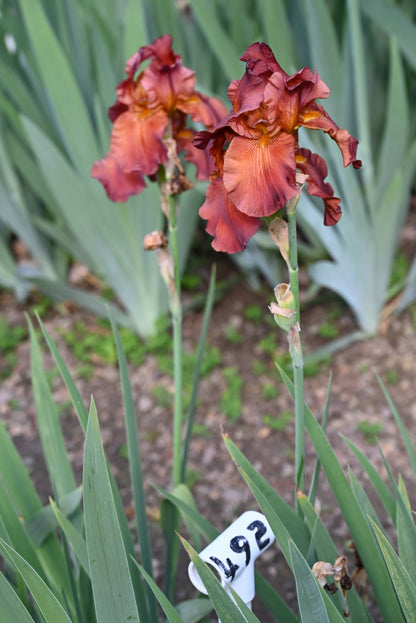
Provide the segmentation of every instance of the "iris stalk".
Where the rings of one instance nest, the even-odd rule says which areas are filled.
[[[173,456],[172,483],[173,487],[177,486],[181,481],[181,471],[182,413],[183,409],[182,398],[183,376],[182,347],[182,310],[180,292],[180,275],[177,220],[177,202],[174,196],[169,196],[169,238],[171,247],[174,275],[174,286],[170,292],[170,308],[172,317],[173,329],[173,357],[174,379],[174,405],[173,428]]]
[[[295,427],[295,483],[297,489],[303,490],[304,486],[305,429],[304,392],[303,359],[303,354],[300,333],[300,313],[299,290],[299,275],[297,241],[296,220],[296,207],[301,193],[298,193],[293,200],[289,201],[287,207],[287,211],[289,235],[289,269],[290,287],[295,300],[296,321],[298,329],[292,328],[295,332],[290,340],[290,353],[292,360],[292,364],[294,377]],[[298,505],[297,496],[295,494],[295,500],[296,506]]]
[[[174,377],[173,442],[172,486],[173,490],[182,482],[182,455],[181,451],[182,441],[183,401],[183,358],[182,335],[182,314],[179,251],[178,229],[177,218],[178,205],[176,196],[172,194],[170,187],[174,168],[164,166],[164,182],[160,185],[162,196],[162,205],[168,220],[171,267],[169,275],[165,275],[169,299],[169,305],[173,329],[173,373]],[[178,510],[166,501],[163,520],[166,545],[165,574],[165,594],[172,601],[174,597],[177,564],[179,551],[179,543],[174,537],[179,525]]]

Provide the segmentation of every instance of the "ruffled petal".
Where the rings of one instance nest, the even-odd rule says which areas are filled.
[[[314,73],[310,68],[305,67],[286,79],[286,88],[291,91],[297,90],[299,102],[299,108],[302,109],[314,100],[319,99],[328,98],[331,91],[318,75],[317,70]]]
[[[190,141],[188,144],[183,146],[185,153],[185,160],[195,165],[197,170],[196,176],[197,180],[204,181],[208,180],[215,167],[215,163],[207,150],[203,150],[197,149]]]
[[[146,95],[141,87],[139,83],[134,82],[130,77],[119,84],[116,89],[117,99],[113,106],[108,109],[108,116],[113,123],[121,114],[129,109],[133,105],[146,105]]]
[[[240,136],[248,138],[257,139],[261,137],[266,130],[270,137],[268,118],[268,112],[264,106],[260,105],[258,108],[241,114],[231,115],[228,118],[228,124],[233,131]]]
[[[187,101],[193,94],[196,83],[195,72],[179,64],[173,67],[166,66],[160,67],[152,62],[144,71],[141,80],[141,85],[145,90],[147,95],[149,108],[155,109],[160,106],[165,110],[169,112],[173,110],[180,101]]]
[[[325,206],[324,221],[324,225],[334,225],[341,217],[342,213],[340,205],[340,199],[334,196],[334,191],[332,185],[324,180],[327,175],[327,166],[323,158],[307,149],[301,148],[296,153],[296,162],[298,170],[307,176],[307,188],[308,194],[322,198]]]
[[[286,204],[288,200],[296,194],[297,190],[295,175],[296,171],[295,154],[295,140],[293,136],[282,132],[276,138],[270,139],[266,134],[258,140],[237,137],[233,138],[224,156],[223,179],[231,201],[235,204],[240,211],[250,216],[262,217],[271,215]]]
[[[354,169],[359,169],[362,165],[362,161],[355,158],[358,146],[358,141],[355,137],[351,136],[347,130],[340,128],[334,132],[329,129],[328,135],[336,141],[341,151],[343,158],[344,163],[344,167],[348,166],[349,164],[353,164]]]
[[[332,196],[334,191],[332,185],[328,182],[323,182],[328,173],[326,162],[322,157],[317,154],[312,153],[309,149],[301,148],[296,153],[296,163],[298,170],[308,176],[307,180],[308,186],[308,193],[322,198]]]
[[[226,126],[223,128],[214,132],[201,131],[196,134],[192,142],[197,149],[203,150],[207,148],[210,142],[209,154],[214,163],[214,168],[218,170],[220,176],[222,176],[223,169],[224,153],[225,155],[224,147],[227,142],[232,140],[237,135]]]
[[[213,136],[213,133],[209,131],[205,130],[200,130],[202,131],[197,132],[193,140],[193,143],[195,147],[201,150],[203,150],[208,146],[209,142]]]
[[[256,42],[248,47],[245,53],[239,59],[251,65],[251,71],[256,74],[259,75],[269,72],[271,73],[276,72],[280,72],[287,75],[276,60],[271,48],[266,44],[262,42]]]
[[[356,155],[358,144],[358,140],[349,134],[347,130],[341,129],[331,118],[322,106],[316,103],[311,105],[299,115],[299,124],[312,129],[320,129],[329,134],[332,139],[336,141],[341,151],[343,157],[344,167],[352,164],[355,169],[361,168],[362,164],[361,160],[356,160]]]
[[[117,99],[118,102],[129,106],[136,104],[146,104],[146,94],[139,81],[135,81],[129,78],[119,83],[116,89]]]
[[[335,225],[339,220],[341,218],[342,212],[340,204],[340,199],[336,197],[329,198],[325,198],[324,201],[325,210],[324,215],[324,225],[329,226]]]
[[[309,68],[305,67],[294,75],[288,77],[279,72],[274,73],[268,80],[264,95],[265,103],[268,108],[269,130],[270,135],[281,129],[289,133],[295,131],[299,124],[299,115],[301,110],[306,107],[317,97],[328,97],[329,90],[325,83],[320,79],[316,71],[313,73]]]
[[[150,175],[157,171],[159,164],[166,162],[167,157],[166,150],[161,140],[163,136],[168,123],[168,117],[164,111],[158,111],[154,113],[148,110],[129,110],[119,116],[114,122],[110,145],[110,152],[117,162],[120,168],[125,172],[138,171],[143,174]]]
[[[199,181],[208,180],[215,167],[214,161],[210,155],[208,150],[202,150],[194,146],[193,141],[196,132],[192,129],[184,126],[175,133],[175,137],[177,145],[177,152],[185,151],[185,160],[192,163],[196,166],[197,172],[196,176]]]
[[[259,107],[264,98],[264,91],[266,84],[264,79],[247,70],[241,80],[235,80],[230,83],[228,90],[228,96],[232,104],[234,113],[237,113],[241,114],[248,111],[254,110]]]
[[[142,175],[136,171],[128,173],[124,173],[119,166],[114,158],[108,156],[94,163],[91,173],[92,177],[98,179],[103,185],[110,200],[117,202],[125,202],[129,196],[138,194],[147,186]]]
[[[118,100],[112,105],[112,106],[108,108],[108,116],[111,122],[114,123],[114,122],[120,115],[128,110],[128,106],[126,104],[122,103]]]
[[[177,63],[181,63],[181,57],[172,50],[172,35],[163,35],[155,40],[154,42],[146,46],[141,47],[138,52],[127,61],[126,70],[128,75],[133,76],[139,69],[142,62],[150,58],[153,64],[160,68],[167,67],[172,67]]]
[[[201,123],[209,129],[214,127],[227,115],[228,111],[222,102],[216,98],[206,96],[197,92],[193,92],[191,96],[185,101],[181,100],[177,102],[177,108],[186,114],[189,114],[192,120],[197,123]]]
[[[207,232],[214,237],[212,244],[213,248],[217,251],[222,251],[228,253],[235,253],[244,250],[249,240],[256,232],[260,224],[259,219],[247,216],[239,211],[230,200],[221,178],[217,178],[212,181],[207,190],[206,199],[199,211],[200,216],[204,219],[208,221],[206,228]]]
[[[264,98],[265,104],[268,108],[269,133],[274,134],[282,129],[288,133],[293,132],[298,123],[299,101],[298,93],[288,90],[286,86],[286,78],[282,74],[275,72],[269,79],[264,92]]]
[[[164,35],[157,39],[150,45],[141,47],[137,53],[127,61],[126,72],[131,79],[139,69],[143,61],[151,59],[150,63],[138,78],[139,82],[147,97],[147,106],[152,109],[160,107],[169,112],[175,108],[178,101],[185,101],[191,97],[194,91],[196,83],[195,72],[182,65],[180,55],[175,54],[172,48],[172,36]]]

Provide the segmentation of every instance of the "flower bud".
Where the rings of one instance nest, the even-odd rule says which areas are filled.
[[[279,249],[282,256],[288,267],[289,267],[289,244],[288,223],[283,219],[279,217],[275,217],[272,221],[269,226],[269,233],[273,242]]]
[[[143,246],[145,251],[165,248],[168,246],[168,239],[162,231],[156,230],[152,232],[145,235],[143,242]]]
[[[276,322],[280,328],[287,332],[289,331],[296,321],[296,306],[295,299],[289,284],[282,283],[277,285],[274,291],[276,297],[277,303],[273,302],[270,304],[269,309],[274,316]]]

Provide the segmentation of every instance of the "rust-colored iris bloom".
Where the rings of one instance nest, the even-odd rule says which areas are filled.
[[[300,126],[322,130],[337,142],[343,156],[344,166],[351,164],[358,169],[362,163],[356,157],[358,141],[345,130],[338,127],[321,106],[314,101],[318,98],[328,98],[329,90],[317,73],[305,67],[291,77],[278,64],[269,46],[263,43],[254,43],[240,59],[246,62],[246,72],[242,79],[232,81],[227,91],[233,108],[211,132],[201,131],[194,139],[194,145],[203,150],[209,145],[216,169],[210,176],[211,182],[207,190],[206,199],[200,210],[201,217],[207,220],[207,232],[214,236],[212,246],[218,251],[233,253],[243,250],[260,225],[260,218],[273,215],[297,194],[296,170],[305,175],[309,194],[323,198],[325,208],[324,225],[334,225],[341,216],[340,200],[334,196],[332,185],[324,181],[327,175],[327,166],[322,157],[298,145],[298,130]]]
[[[207,97],[195,91],[196,80],[194,72],[181,64],[181,57],[172,51],[172,36],[164,35],[149,45],[143,47],[127,61],[126,68],[127,78],[119,84],[116,90],[117,100],[108,112],[113,125],[109,152],[107,156],[94,164],[91,174],[103,184],[110,199],[114,201],[125,201],[130,195],[139,194],[146,186],[144,176],[153,176],[168,159],[167,149],[162,139],[173,137],[176,141],[177,152],[185,151],[185,159],[197,165],[197,179],[208,179],[213,166],[209,155],[195,148],[192,143],[196,131],[186,125],[188,114],[194,122],[199,122],[208,128],[214,127],[226,113],[226,109],[219,100]],[[141,72],[141,64],[150,58],[150,64]]]

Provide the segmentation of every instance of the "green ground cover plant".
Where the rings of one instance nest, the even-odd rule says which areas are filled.
[[[262,386],[262,393],[263,397],[267,400],[271,400],[275,399],[278,395],[279,394],[279,390],[277,389],[275,384],[273,383],[267,382],[269,383],[264,383]]]
[[[368,420],[364,420],[358,423],[357,428],[364,436],[368,444],[369,443],[376,443],[378,435],[382,432],[383,428],[382,424],[378,422],[369,422]]]
[[[0,321],[0,350],[3,354],[2,363],[0,367],[0,380],[7,378],[10,374],[16,363],[15,348],[22,340],[26,338],[27,332],[26,328],[21,326],[9,326],[6,318],[2,318]]]
[[[325,433],[330,410],[330,381],[322,421],[318,421],[305,401],[299,282],[297,218],[310,234],[310,243],[323,246],[333,258],[310,267],[316,282],[333,288],[349,302],[365,335],[376,332],[414,169],[415,144],[406,131],[412,125],[401,55],[414,62],[413,25],[402,20],[405,8],[375,0],[362,6],[357,0],[348,0],[342,12],[322,2],[265,2],[261,12],[253,1],[245,14],[239,2],[190,2],[195,22],[178,22],[178,8],[157,0],[149,5],[94,3],[94,16],[107,35],[121,22],[130,34],[121,44],[126,55],[131,41],[130,10],[157,38],[144,44],[127,65],[127,77],[117,88],[117,103],[110,114],[113,134],[108,155],[95,162],[93,172],[113,201],[131,193],[144,197],[144,176],[160,212],[152,213],[161,227],[145,240],[154,262],[137,273],[138,258],[121,272],[126,281],[117,288],[118,270],[112,282],[130,315],[138,314],[136,295],[128,304],[121,294],[138,293],[139,275],[161,275],[154,288],[165,287],[171,330],[160,331],[147,345],[163,370],[173,373],[171,486],[166,491],[154,484],[162,499],[160,522],[165,541],[163,590],[154,580],[151,535],[144,492],[139,429],[130,382],[126,349],[133,343],[130,335],[124,344],[117,324],[129,324],[124,313],[108,307],[121,384],[127,443],[122,452],[127,458],[134,511],[132,532],[103,447],[96,402],[85,405],[58,349],[37,316],[43,339],[54,358],[85,437],[82,487],[77,487],[50,384],[50,374],[44,369],[39,332],[28,317],[31,353],[31,374],[38,429],[53,491],[48,505],[43,506],[4,425],[0,423],[0,548],[5,570],[0,575],[0,614],[12,623],[119,623],[125,621],[156,623],[162,614],[172,623],[200,621],[214,608],[223,623],[259,621],[232,583],[221,584],[198,555],[205,542],[212,542],[219,533],[199,512],[190,487],[200,475],[186,470],[201,375],[222,361],[218,350],[206,348],[208,327],[215,296],[215,270],[211,274],[199,343],[194,354],[185,354],[182,341],[181,226],[178,209],[179,194],[189,198],[187,173],[176,151],[181,151],[203,171],[207,146],[213,160],[201,212],[216,250],[231,253],[242,252],[261,225],[265,225],[280,266],[287,272],[289,282],[276,285],[269,317],[287,335],[287,352],[279,354],[270,336],[259,345],[263,355],[274,359],[279,376],[293,399],[294,462],[293,505],[285,501],[225,434],[225,448],[253,494],[295,579],[298,605],[296,611],[257,573],[255,591],[274,617],[284,623],[362,623],[373,618],[357,591],[345,562],[338,568],[339,553],[315,506],[321,471],[325,473],[384,621],[411,623],[416,609],[416,526],[403,478],[395,479],[384,456],[387,483],[359,448],[343,437],[365,473],[393,528],[387,532],[358,476],[341,465]],[[84,26],[84,3],[73,16],[66,3],[47,11],[40,2],[19,1],[18,8],[32,47],[27,60],[31,75],[40,76],[38,99],[56,114],[40,118],[37,106],[20,116],[6,104],[3,111],[17,133],[22,128],[39,169],[29,171],[32,203],[39,194],[57,203],[72,199],[73,221],[64,223],[81,255],[107,263],[107,248],[75,237],[81,229],[75,200],[83,199],[92,150],[108,143],[100,103],[85,97],[88,74],[78,85],[72,76],[85,39],[62,40],[72,51],[66,58],[50,24],[57,24],[60,33],[68,15]],[[204,34],[219,69],[209,84],[232,79],[229,91],[233,109],[223,117],[221,104],[196,89],[193,76],[172,48],[172,37],[156,31],[164,26],[173,31],[182,47]],[[362,14],[375,19],[370,28],[388,28],[389,82],[385,108],[370,120],[364,67],[378,59],[364,53]],[[83,218],[120,227],[111,234],[131,237],[131,218],[141,229],[147,213],[132,206],[113,213],[92,200],[99,190],[91,190]],[[174,601],[179,546],[185,547],[208,594],[176,605]],[[271,39],[282,37],[282,60],[293,74],[285,72],[266,43],[251,43],[242,59],[247,64],[244,76],[234,45],[238,38],[251,36],[261,20]],[[242,409],[242,381],[236,366],[223,369],[228,385],[219,403],[225,414],[237,421]],[[327,98],[330,92],[319,74],[306,67],[297,71],[293,32],[301,42],[300,56],[309,46],[324,78],[340,95],[327,111],[314,100]],[[416,477],[416,449],[383,382],[379,382]],[[83,345],[79,354],[88,362],[94,350],[112,362],[115,354],[108,335],[101,345],[79,325]],[[46,255],[43,277],[30,277],[41,288],[69,294],[57,278],[54,263]],[[24,202],[12,193],[16,175],[6,165],[8,209],[21,216]],[[322,140],[305,138],[309,130],[324,130],[340,149],[340,154],[327,147],[311,153]],[[334,123],[335,111],[360,136],[364,168],[360,178],[356,138]],[[312,481],[305,483],[305,438],[307,434],[315,450]],[[98,61],[96,71],[103,93],[115,75]],[[290,415],[282,412],[263,421],[271,428],[286,428]],[[46,56],[52,50],[63,81],[53,82]],[[38,252],[42,247],[29,218],[25,239]],[[378,151],[371,136],[378,116],[385,120]],[[328,171],[347,207],[342,215],[333,186],[325,181]],[[250,549],[234,541],[233,553],[244,553],[247,567]],[[11,132],[7,140],[21,156],[24,150]],[[195,67],[213,68],[202,56],[195,58]],[[364,435],[374,435],[376,423],[365,422]],[[20,295],[29,283],[19,278],[14,284]],[[186,114],[207,130],[185,125]],[[60,240],[53,222],[42,229]],[[191,543],[178,536],[184,524]],[[5,2],[10,25],[16,16]],[[99,36],[95,41],[101,55],[105,49]],[[29,102],[25,83],[16,83]],[[61,98],[70,98],[71,116]],[[68,256],[61,258],[60,271],[67,265]],[[23,31],[14,29],[18,46]],[[380,83],[370,82],[378,97]],[[59,218],[69,218],[61,204]],[[7,248],[3,226],[0,242]],[[359,266],[361,279],[352,279]],[[137,321],[134,329],[147,333]],[[69,335],[73,348],[78,336]],[[347,95],[356,97],[352,108]]]
[[[266,415],[263,416],[263,423],[268,426],[274,430],[281,431],[285,430],[288,427],[289,423],[293,421],[293,413],[289,411],[283,411],[280,415],[276,416]]]
[[[243,403],[242,402],[242,393],[243,381],[236,366],[223,368],[223,375],[227,383],[227,387],[220,396],[220,408],[226,417],[232,421],[236,421],[241,416]]]

